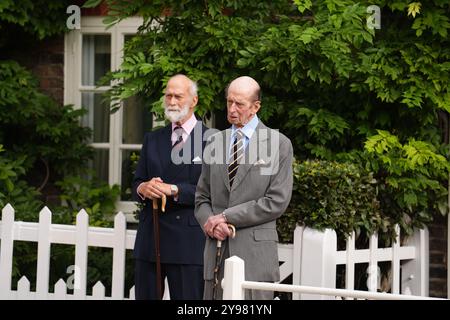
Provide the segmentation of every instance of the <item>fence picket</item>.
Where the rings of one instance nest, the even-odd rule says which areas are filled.
[[[17,299],[20,300],[28,300],[32,299],[30,289],[30,283],[26,276],[22,276],[17,285]]]
[[[411,237],[408,240],[408,244],[411,244],[414,249],[414,259],[405,262],[402,266],[402,293],[409,292],[415,295],[428,295],[429,289],[428,279],[429,261],[429,242],[424,240],[428,238],[428,229],[422,229],[417,232]]]
[[[293,271],[292,280],[293,285],[300,285],[301,281],[301,263],[302,251],[303,241],[302,243],[304,228],[300,226],[296,225],[298,226],[294,229],[293,244],[292,261]],[[300,294],[295,291],[292,296],[292,300],[300,300]]]
[[[83,209],[77,214],[76,221],[76,227],[75,268],[74,297],[79,300],[86,298],[87,270],[88,240],[89,218],[88,213]]]
[[[135,286],[132,286],[132,288],[130,288],[129,293],[129,299],[131,300],[135,300]]]
[[[378,236],[375,232],[370,238],[369,243],[369,265],[367,271],[368,275],[367,284],[368,289],[372,292],[376,292],[377,291],[379,279],[378,278],[378,259],[377,255],[378,243]]]
[[[12,279],[12,270],[13,252],[14,230],[14,217],[15,215],[13,207],[8,203],[2,210],[2,215],[1,230],[0,234],[1,238],[0,249],[0,299],[7,299],[10,295]]]
[[[67,286],[64,280],[62,279],[60,279],[56,282],[54,290],[54,294],[53,298],[56,300],[65,300],[67,297]]]
[[[47,298],[49,286],[50,257],[50,240],[51,214],[50,210],[45,206],[41,211],[39,215],[39,221],[38,244],[38,252],[36,283],[36,299],[43,300]]]
[[[96,300],[103,300],[105,297],[105,288],[101,281],[97,281],[93,288],[92,298]]]
[[[337,246],[337,239],[336,232],[330,229],[323,230],[323,232],[315,229],[307,228],[303,231],[302,248],[302,252],[301,281],[302,285],[311,285],[330,288],[335,287],[336,277],[336,263],[335,259]],[[310,299],[331,299],[327,296],[319,296],[308,294],[302,294],[301,299],[309,300]]]
[[[125,272],[126,245],[126,219],[125,215],[121,211],[115,216],[114,223],[114,238],[115,240],[113,252],[112,280],[112,295],[111,295],[113,299],[124,299]]]
[[[400,229],[399,224],[395,226],[396,237],[395,241],[392,245],[392,262],[391,264],[392,280],[391,284],[392,288],[392,293],[397,294],[401,293],[400,292],[400,259],[399,255],[400,249]]]
[[[345,288],[349,290],[354,290],[355,268],[355,262],[354,258],[355,254],[355,232],[352,232],[349,238],[347,239],[346,244],[346,260],[345,281]]]

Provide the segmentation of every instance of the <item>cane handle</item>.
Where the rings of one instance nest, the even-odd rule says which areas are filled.
[[[165,208],[167,199],[165,194],[163,194],[162,197],[162,202],[161,211],[164,212],[165,212]]]
[[[231,233],[230,237],[233,238],[234,238],[236,234],[236,230],[234,225],[230,224],[227,224],[228,228],[229,229]]]
[[[167,201],[166,195],[163,194],[162,198],[160,199],[162,199],[161,212],[165,212],[166,201]],[[158,209],[158,200],[157,198],[153,198],[152,203],[153,210],[154,209]]]

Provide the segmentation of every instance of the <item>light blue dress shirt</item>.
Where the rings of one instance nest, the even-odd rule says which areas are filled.
[[[256,114],[255,114],[251,121],[248,122],[243,128],[238,128],[233,124],[231,128],[231,137],[230,141],[228,158],[231,156],[232,152],[232,147],[234,142],[236,138],[236,131],[239,129],[244,135],[244,153],[248,144],[250,139],[254,133],[259,122],[259,119]]]

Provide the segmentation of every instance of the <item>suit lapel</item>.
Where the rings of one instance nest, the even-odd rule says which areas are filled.
[[[203,137],[202,130],[202,125],[201,121],[197,121],[197,123],[194,128],[191,132],[186,141],[183,145],[180,156],[183,158],[184,155],[188,157],[189,163],[174,164],[171,158],[171,153],[172,149],[170,146],[169,159],[169,169],[166,178],[169,181],[173,181],[179,176],[181,171],[189,169],[189,164],[193,164],[192,160],[197,156],[201,157],[201,153],[198,155],[195,154],[196,149],[194,147],[195,137],[196,131],[198,135],[198,130],[200,130],[200,136],[196,136],[202,138]],[[185,147],[189,144],[189,148]],[[198,141],[201,142],[203,141]]]
[[[266,143],[267,138],[268,140],[267,134],[261,136],[261,130],[267,130],[267,128],[260,120],[255,131],[250,140],[245,151],[245,155],[241,161],[245,162],[240,164],[237,170],[231,190],[232,191],[236,189],[241,183],[245,178],[249,171],[252,167],[254,163],[258,160],[259,154],[262,149]],[[253,152],[250,154],[250,150]]]

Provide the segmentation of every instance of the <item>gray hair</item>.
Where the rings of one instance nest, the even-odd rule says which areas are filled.
[[[174,76],[170,77],[169,81],[174,78],[177,77],[183,77],[187,79],[190,83],[190,86],[189,91],[192,97],[192,98],[198,95],[198,87],[197,83],[190,78],[183,74],[179,73],[180,74],[175,74]]]
[[[198,95],[198,86],[196,82],[190,79],[189,80],[191,81],[190,92],[193,98],[194,97]]]

